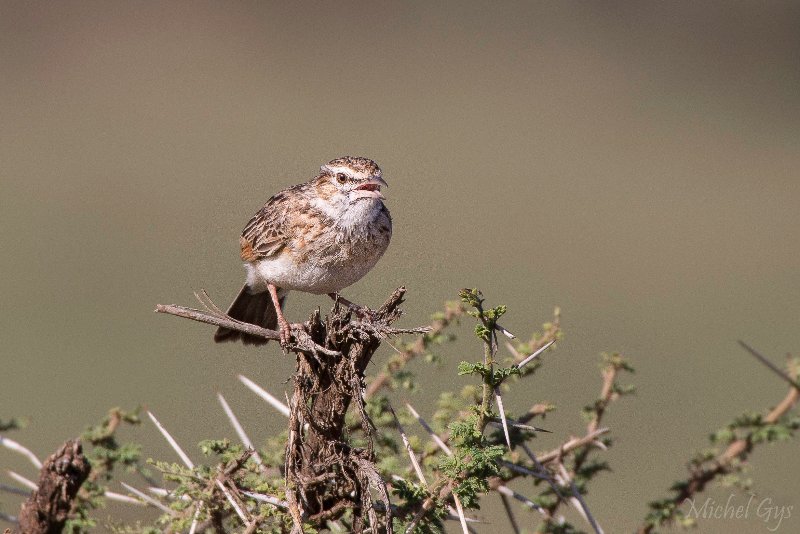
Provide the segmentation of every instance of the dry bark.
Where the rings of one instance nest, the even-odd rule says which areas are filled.
[[[56,534],[61,532],[72,508],[74,498],[83,483],[89,475],[91,468],[82,451],[80,441],[76,439],[65,442],[52,456],[48,457],[41,469],[38,484],[38,488],[22,506],[19,518],[20,531],[26,534]]]
[[[334,356],[317,352],[298,352],[289,426],[290,435],[286,455],[287,494],[297,530],[304,519],[317,524],[327,519],[334,519],[350,508],[356,511],[355,531],[360,531],[369,522],[377,532],[378,522],[371,490],[376,492],[386,514],[381,530],[391,534],[391,509],[386,488],[375,467],[371,436],[374,430],[364,405],[364,371],[384,337],[396,332],[390,325],[399,317],[404,288],[399,288],[378,311],[361,310],[361,321],[350,321],[350,310],[336,304],[324,321],[316,311],[304,326],[314,343],[338,354]],[[345,415],[353,402],[360,416],[362,430],[367,439],[364,448],[351,446],[345,434]]]
[[[286,476],[286,497],[294,525],[293,533],[302,532],[302,524],[309,523],[318,526],[340,517],[350,508],[354,513],[354,532],[358,534],[369,526],[372,532],[392,533],[391,507],[386,486],[376,467],[372,444],[373,425],[367,414],[364,397],[364,371],[384,338],[404,333],[427,333],[430,328],[398,329],[391,326],[402,314],[399,308],[406,290],[401,287],[396,290],[378,310],[346,306],[338,300],[329,314],[323,319],[317,309],[305,323],[292,325],[292,339],[286,348],[297,356],[292,398],[290,402],[289,435],[285,458]],[[216,307],[204,292],[197,295],[206,311],[192,309],[174,305],[158,305],[156,311],[233,329],[270,340],[280,339],[278,332],[233,320]],[[356,407],[365,439],[364,447],[355,447],[347,435],[345,416],[352,403]],[[385,517],[379,518],[376,510],[381,510]]]

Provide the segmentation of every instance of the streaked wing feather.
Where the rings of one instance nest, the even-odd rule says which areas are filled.
[[[246,261],[253,261],[278,254],[289,242],[289,236],[285,235],[286,226],[285,221],[288,207],[287,196],[284,191],[272,197],[251,219],[243,230],[240,241],[242,259]]]

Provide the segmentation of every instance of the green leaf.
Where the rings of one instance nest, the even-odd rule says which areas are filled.
[[[466,288],[459,291],[459,296],[462,302],[476,308],[480,308],[483,301],[481,292],[477,289],[470,289]]]
[[[483,377],[487,376],[490,372],[489,367],[484,364],[480,362],[474,363],[470,363],[465,361],[461,361],[458,366],[458,372],[459,376],[477,374]]]

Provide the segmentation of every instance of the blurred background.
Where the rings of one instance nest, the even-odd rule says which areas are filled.
[[[664,495],[692,452],[706,447],[708,434],[745,410],[763,411],[784,397],[785,386],[735,344],[743,338],[781,365],[786,352],[798,350],[800,247],[800,7],[797,3],[485,2],[436,3],[134,2],[2,2],[0,10],[0,418],[26,417],[28,427],[11,435],[43,457],[115,406],[147,405],[197,460],[199,439],[235,436],[214,397],[223,392],[255,440],[261,441],[285,423],[235,379],[242,372],[281,397],[294,366],[275,343],[265,349],[212,343],[212,327],[152,313],[156,303],[196,304],[192,292],[204,287],[222,308],[235,296],[245,278],[238,256],[238,234],[254,212],[277,190],[312,178],[322,163],[344,154],[371,156],[383,167],[394,224],[393,244],[374,272],[344,293],[353,301],[376,306],[398,285],[409,287],[404,325],[420,325],[461,287],[480,287],[490,301],[510,306],[503,325],[525,338],[561,306],[566,337],[546,358],[546,367],[505,401],[517,414],[539,400],[559,405],[545,423],[555,433],[535,440],[534,449],[545,450],[586,428],[578,410],[599,394],[598,353],[618,350],[633,361],[638,394],[613,406],[605,419],[617,441],[604,457],[614,469],[594,483],[586,501],[607,532],[631,531],[646,513],[646,502]],[[799,509],[797,443],[760,448],[752,459],[755,494]],[[423,392],[397,394],[431,413],[430,401],[439,390],[470,381],[453,378],[458,360],[480,358],[480,346],[469,341],[444,350],[444,366],[434,374],[421,362]],[[150,422],[122,436],[143,443],[145,456],[173,458]],[[701,532],[767,532],[764,522],[753,519],[701,521]],[[292,294],[286,314],[298,322],[328,298]],[[477,514],[492,523],[478,532],[499,532],[504,528],[498,500]],[[0,450],[0,465],[36,477],[11,451]],[[2,511],[15,513],[17,502],[3,495]],[[457,332],[468,341],[473,326],[465,322]],[[796,531],[800,520],[792,516],[781,528]],[[724,502],[732,489],[708,494]]]

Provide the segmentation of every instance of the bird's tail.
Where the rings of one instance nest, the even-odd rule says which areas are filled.
[[[276,330],[278,325],[278,316],[268,291],[257,293],[251,293],[246,284],[227,311],[227,315],[234,319],[259,326],[267,329]],[[246,345],[263,345],[269,341],[260,337],[219,326],[214,336],[215,343],[241,340]],[[278,289],[279,302],[282,308],[288,291]]]

